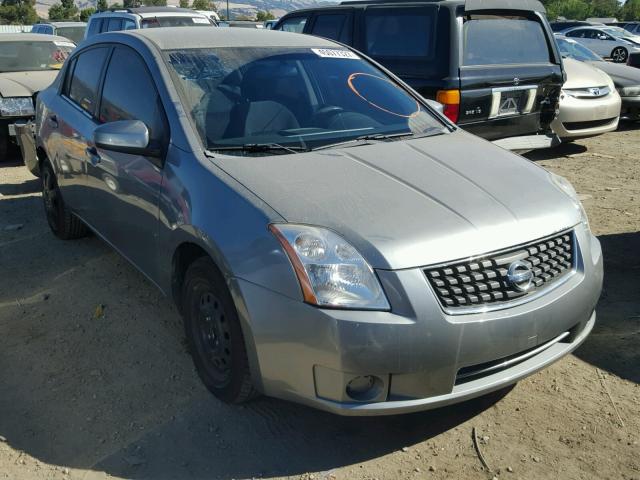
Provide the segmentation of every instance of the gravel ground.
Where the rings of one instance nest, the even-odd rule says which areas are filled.
[[[640,208],[639,133],[630,125],[617,132],[528,156],[537,163],[572,180],[583,200],[594,232],[600,237],[605,253],[605,289],[598,308],[598,323],[592,335],[578,351],[547,369],[502,392],[453,407],[407,416],[376,418],[342,418],[273,399],[260,399],[240,408],[218,403],[200,384],[185,348],[180,318],[170,301],[162,297],[147,280],[95,237],[64,243],[50,234],[42,210],[38,181],[16,162],[0,164],[0,479],[100,479],[113,476],[124,479],[229,479],[233,478],[374,479],[640,479]],[[491,470],[484,469],[471,439],[475,427],[480,449]]]

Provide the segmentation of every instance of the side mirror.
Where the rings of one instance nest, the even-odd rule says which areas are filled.
[[[97,127],[94,131],[94,142],[97,148],[117,152],[138,155],[156,157],[160,155],[160,149],[149,148],[149,132],[147,126],[142,122],[138,120],[124,120],[106,123]]]
[[[437,111],[442,115],[444,115],[444,105],[434,100],[430,99],[425,99],[427,104],[433,109]]]

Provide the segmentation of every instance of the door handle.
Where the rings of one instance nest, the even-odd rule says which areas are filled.
[[[58,123],[57,116],[55,115],[50,115],[48,118],[48,122],[51,127],[56,128],[58,127]]]
[[[96,148],[94,147],[87,147],[85,151],[85,153],[90,162],[93,166],[97,166],[101,161],[101,158]]]

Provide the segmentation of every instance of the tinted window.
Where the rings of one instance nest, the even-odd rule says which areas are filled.
[[[118,31],[122,29],[122,20],[119,18],[113,17],[108,20],[108,23],[105,31]]]
[[[102,69],[109,49],[105,47],[91,49],[83,53],[78,56],[69,87],[68,96],[83,109],[93,115],[98,96],[98,92],[97,94]]]
[[[123,30],[129,30],[136,29],[136,25],[134,21],[130,19],[123,19]]]
[[[57,35],[65,37],[71,40],[77,44],[81,42],[84,38],[85,32],[85,26],[74,26],[72,27],[59,27],[56,32]]]
[[[91,20],[88,26],[87,35],[87,37],[100,33],[101,29],[102,21],[104,21],[100,18],[96,18],[98,19]]]
[[[278,28],[278,30],[286,31],[287,32],[302,33],[306,24],[308,17],[304,16],[298,16],[285,19]]]
[[[367,10],[365,18],[366,51],[373,57],[431,57],[434,49],[434,39],[436,10],[420,8],[376,8]]]
[[[463,27],[463,48],[464,52],[463,65],[472,65],[550,63],[550,53],[545,32],[541,24],[537,21],[515,16],[507,17],[475,15],[466,20]]]
[[[72,42],[64,41],[50,41],[44,36],[41,41],[0,41],[0,72],[40,71],[43,70],[59,70],[66,59],[75,46]]]
[[[584,38],[597,39],[598,37],[599,32],[589,29],[582,29],[578,30],[572,31],[566,34],[567,37],[580,38]]]
[[[106,72],[99,115],[99,121],[103,123],[121,120],[139,120],[145,123],[150,131],[150,137],[157,139],[162,138],[164,115],[161,109],[156,88],[141,58],[134,52],[128,48],[120,47],[115,49]]]
[[[173,27],[191,26],[210,27],[212,24],[207,18],[198,16],[198,17],[181,16],[175,17],[166,17],[158,17],[146,18],[141,21],[141,28]]]
[[[351,28],[350,15],[345,13],[339,14],[329,14],[317,15],[311,33],[314,35],[340,41],[344,43],[351,43]]]
[[[48,26],[44,25],[46,26],[42,26],[42,32],[40,33],[49,34],[53,34],[54,32],[54,30],[52,26]]]

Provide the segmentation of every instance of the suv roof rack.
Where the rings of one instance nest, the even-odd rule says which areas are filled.
[[[109,12],[134,13],[132,14],[141,13],[168,12],[175,12],[194,13],[198,13],[194,10],[185,8],[173,7],[151,6],[143,6],[145,7],[119,8],[108,8],[108,9],[99,11],[98,13]]]
[[[464,4],[467,11],[495,10],[529,10],[537,12],[545,13],[546,9],[539,0],[342,0],[339,5],[360,4],[391,3],[448,3],[453,4],[457,3]]]

